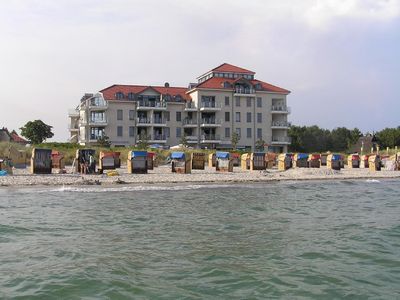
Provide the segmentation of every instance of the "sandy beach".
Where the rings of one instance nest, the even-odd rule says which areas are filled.
[[[28,169],[18,169],[14,170],[14,175],[0,177],[0,186],[22,186],[45,185],[53,186],[72,185],[91,185],[98,184],[105,185],[128,184],[187,183],[229,183],[240,182],[244,183],[249,182],[266,182],[288,180],[334,180],[357,179],[400,179],[400,172],[383,170],[378,172],[373,172],[366,169],[350,169],[346,168],[339,171],[331,170],[324,167],[318,169],[302,168],[290,169],[286,171],[279,171],[276,169],[270,169],[263,171],[243,171],[239,167],[235,167],[233,173],[216,172],[214,168],[206,167],[206,170],[192,170],[192,174],[182,174],[172,173],[170,165],[166,165],[150,170],[148,174],[128,174],[125,166],[117,170],[119,174],[118,176],[96,175],[89,175],[73,174],[70,167],[66,166],[67,174],[35,175],[30,174]]]

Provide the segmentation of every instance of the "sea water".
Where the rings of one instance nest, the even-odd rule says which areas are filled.
[[[394,299],[400,297],[400,181],[365,181],[332,181],[290,182],[244,185],[155,185],[110,187],[0,188],[0,298],[53,299],[337,299]]]

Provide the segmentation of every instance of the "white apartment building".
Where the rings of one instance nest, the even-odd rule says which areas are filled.
[[[239,133],[238,148],[254,149],[262,140],[269,151],[286,152],[290,141],[287,132],[289,127],[288,116],[290,109],[287,105],[287,95],[291,92],[287,90],[256,79],[255,72],[225,63],[200,76],[197,83],[190,83],[188,88],[178,87],[170,87],[168,83],[162,86],[124,85],[113,85],[93,94],[84,94],[77,108],[69,112],[71,141],[86,145],[94,144],[101,136],[107,136],[113,146],[129,146],[137,144],[140,139],[145,139],[151,144],[170,146],[179,145],[184,135],[188,144],[198,148],[227,149],[232,148],[231,140],[233,132]]]

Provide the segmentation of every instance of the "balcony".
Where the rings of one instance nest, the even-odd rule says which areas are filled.
[[[220,111],[222,106],[221,105],[220,103],[212,102],[202,102],[200,106],[200,111]]]
[[[205,135],[201,135],[200,140],[201,143],[220,143],[220,136],[218,135],[212,134],[209,134]]]
[[[150,118],[137,118],[137,126],[144,126],[149,127],[147,126],[152,126],[152,122]]]
[[[291,123],[286,121],[273,121],[271,124],[271,129],[288,129],[291,125]]]
[[[236,87],[234,92],[234,96],[241,96],[254,97],[255,95],[255,89],[251,88]]]
[[[190,103],[186,103],[184,110],[185,111],[197,111],[197,108],[193,102],[188,102]]]
[[[80,116],[80,114],[79,110],[71,109],[69,109],[68,112],[68,116],[71,117],[75,117],[75,118]]]
[[[271,109],[271,113],[280,114],[290,114],[291,112],[291,111],[290,107],[283,105],[278,106],[280,105],[276,106],[272,106]]]
[[[157,127],[164,126],[166,126],[166,119],[158,117],[154,118],[151,119],[151,124],[152,124]]]
[[[89,124],[89,126],[107,126],[108,122],[107,123],[107,119],[103,118],[105,119],[90,119]]]
[[[273,136],[271,142],[272,145],[286,145],[291,144],[291,138],[286,136]]]
[[[158,135],[154,135],[150,137],[149,142],[150,143],[165,143],[167,142],[167,138],[166,135],[162,134],[156,134]]]
[[[220,127],[221,125],[221,120],[212,119],[212,118],[210,119],[202,119],[200,125],[200,127]]]
[[[184,119],[182,122],[183,127],[189,128],[192,127],[197,127],[198,124],[197,119]]]
[[[198,142],[198,136],[186,136],[187,142],[190,144],[194,144]]]
[[[69,131],[79,131],[79,125],[77,124],[69,124],[68,127]]]
[[[108,104],[105,100],[104,102],[90,102],[89,105],[89,109],[92,111],[98,111],[107,110],[108,106]]]
[[[166,104],[165,102],[155,101],[147,101],[143,100],[137,102],[137,110],[166,110]]]

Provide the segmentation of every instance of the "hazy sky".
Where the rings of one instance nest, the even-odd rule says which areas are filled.
[[[76,106],[84,92],[94,92],[116,83],[157,85],[168,81],[171,85],[185,86],[199,75],[224,62],[254,70],[257,78],[291,90],[288,101],[293,110],[289,120],[298,125],[317,125],[330,129],[338,126],[357,127],[364,132],[400,125],[400,0],[303,0],[299,1],[281,0],[218,0],[145,1],[123,0],[14,0],[2,2],[0,8],[0,49],[1,125],[16,130],[30,120],[39,119],[54,126],[55,140],[64,141],[68,136],[68,109]]]

